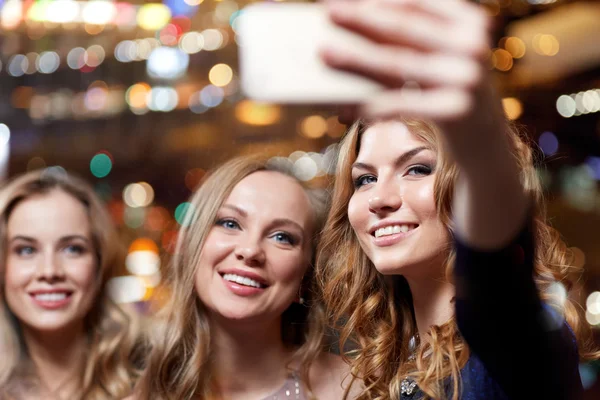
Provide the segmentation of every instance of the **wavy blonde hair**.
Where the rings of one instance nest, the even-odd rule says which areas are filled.
[[[400,399],[400,383],[406,376],[413,377],[427,397],[437,399],[446,398],[443,381],[450,378],[453,388],[452,399],[457,400],[460,394],[460,369],[464,367],[469,357],[469,349],[461,337],[454,317],[441,326],[433,326],[429,332],[432,340],[423,343],[417,351],[415,360],[409,360],[409,340],[417,331],[414,320],[411,292],[404,277],[385,277],[377,271],[362,249],[348,220],[347,212],[349,201],[354,191],[350,170],[358,155],[362,134],[372,125],[359,121],[352,126],[340,144],[330,212],[323,231],[317,257],[316,276],[333,326],[340,331],[340,349],[349,344],[357,348],[345,354],[345,359],[351,364],[353,376],[363,379],[365,388],[359,399]],[[579,310],[572,301],[561,302],[553,298],[548,289],[553,282],[561,282],[567,290],[572,288],[574,275],[582,271],[572,265],[572,257],[557,231],[547,224],[541,184],[534,166],[534,156],[531,148],[514,126],[510,126],[507,132],[512,153],[519,166],[523,186],[534,202],[534,233],[536,238],[534,278],[543,300],[557,306],[574,331],[579,343],[580,355],[583,359],[596,358],[598,354],[591,352],[592,343],[579,314]],[[441,148],[438,128],[430,122],[412,119],[401,119],[411,132],[437,154],[436,175],[434,194],[438,216],[450,234],[452,196],[458,173],[457,167]],[[454,250],[449,247],[445,264],[446,278],[451,281],[455,255]]]
[[[6,184],[0,190],[0,239],[2,240],[1,253],[2,260],[6,260],[7,222],[14,208],[21,202],[33,196],[43,195],[55,190],[59,190],[72,196],[85,206],[90,220],[92,239],[96,256],[98,280],[98,295],[85,319],[85,325],[89,343],[84,364],[79,380],[79,390],[72,398],[91,400],[120,399],[130,394],[138,371],[134,364],[139,343],[132,321],[105,293],[105,283],[115,275],[122,255],[117,240],[117,233],[109,215],[101,202],[86,182],[69,174],[52,172],[52,170],[30,172],[17,177]],[[18,320],[8,307],[4,298],[5,261],[0,267],[0,348],[3,358],[0,368],[0,397],[13,395],[12,390],[23,382],[38,384],[36,375],[28,365],[30,361],[25,344],[21,336]]]
[[[194,280],[206,237],[216,221],[218,211],[237,183],[249,175],[258,171],[275,171],[293,177],[286,169],[269,163],[260,156],[234,158],[213,171],[191,197],[190,202],[192,212],[187,213],[180,230],[168,277],[168,282],[172,292],[172,298],[161,311],[163,323],[158,326],[153,335],[152,345],[153,349],[147,361],[146,369],[136,389],[136,394],[140,399],[171,400],[209,399],[215,396],[211,365],[212,361],[211,330],[206,310],[195,291]],[[293,357],[300,361],[302,381],[308,384],[308,372],[310,365],[322,350],[324,319],[321,305],[312,298],[313,273],[310,267],[303,282],[305,305],[292,304],[282,315],[282,335],[284,343],[289,346],[299,346]],[[313,250],[316,246],[316,238],[322,224],[323,203],[313,192],[307,191],[315,212],[315,235],[313,239]]]

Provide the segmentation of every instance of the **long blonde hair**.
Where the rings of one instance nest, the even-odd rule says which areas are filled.
[[[430,398],[438,399],[446,397],[443,381],[450,378],[453,388],[452,399],[458,399],[460,392],[460,369],[464,367],[469,357],[469,350],[459,333],[454,317],[444,325],[432,327],[429,332],[431,339],[418,348],[415,360],[409,360],[409,340],[417,332],[414,320],[411,292],[404,277],[396,276],[391,281],[378,272],[361,248],[347,217],[348,204],[354,190],[350,170],[358,155],[362,134],[371,125],[358,121],[350,129],[340,144],[336,175],[333,190],[330,213],[323,231],[317,257],[316,275],[331,322],[340,332],[340,348],[350,343],[357,348],[344,356],[351,365],[353,375],[364,380],[365,389],[359,399],[400,399],[400,384],[403,378],[409,376],[416,380],[421,390]],[[519,165],[523,187],[534,201],[534,232],[536,240],[534,278],[543,300],[552,303],[554,299],[548,290],[552,283],[561,282],[567,290],[571,289],[573,275],[581,272],[571,264],[571,256],[559,233],[547,224],[541,184],[534,166],[534,156],[531,148],[512,125],[507,132],[512,152]],[[411,132],[425,142],[438,155],[434,193],[438,216],[450,234],[451,228],[451,209],[453,190],[458,174],[457,167],[440,146],[440,133],[434,124],[421,120],[401,119]],[[580,355],[584,358],[598,356],[589,351],[591,342],[583,340],[587,336],[576,306],[568,299],[556,305],[574,331],[579,342]],[[455,255],[453,249],[449,247],[445,264],[446,278],[451,281]]]
[[[55,190],[60,190],[72,196],[84,205],[88,213],[96,258],[99,283],[99,293],[85,319],[85,325],[89,344],[86,354],[84,367],[79,378],[79,391],[74,397],[89,400],[120,399],[131,393],[137,373],[135,362],[137,343],[135,329],[129,317],[109,298],[104,289],[107,281],[116,274],[122,252],[119,248],[116,231],[109,215],[96,195],[86,182],[69,174],[48,170],[30,172],[19,176],[9,182],[0,189],[0,231],[2,263],[0,267],[0,348],[3,358],[0,368],[0,395],[11,397],[11,388],[19,387],[19,382],[27,380],[36,384],[37,378],[30,369],[25,367],[29,360],[26,346],[20,334],[18,321],[7,305],[4,298],[7,222],[12,211],[22,201],[36,195],[42,195]]]
[[[164,400],[188,400],[194,398],[205,400],[215,395],[213,391],[211,331],[206,310],[195,291],[194,280],[206,237],[216,221],[218,211],[236,184],[249,175],[258,171],[276,171],[291,176],[287,170],[269,163],[261,157],[238,157],[229,161],[213,171],[191,197],[189,210],[180,229],[168,279],[172,294],[170,301],[161,311],[163,322],[153,334],[152,351],[147,361],[146,369],[136,390],[136,394],[141,399]],[[308,368],[322,349],[323,321],[322,306],[312,298],[312,267],[305,275],[303,285],[306,295],[305,305],[292,304],[282,315],[282,333],[284,344],[299,347],[295,354],[300,363],[303,381],[308,383]],[[313,243],[315,248],[317,234],[321,225],[322,204],[317,197],[308,192],[315,211],[316,228]]]

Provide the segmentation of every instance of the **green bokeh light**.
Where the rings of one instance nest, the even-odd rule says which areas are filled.
[[[112,169],[112,162],[109,156],[103,153],[97,153],[92,159],[90,163],[90,168],[91,172],[95,177],[100,178],[106,177]]]
[[[175,210],[175,211],[174,215],[177,222],[181,225],[183,225],[185,218],[187,214],[190,210],[191,204],[188,202],[184,202],[180,204],[179,204]]]

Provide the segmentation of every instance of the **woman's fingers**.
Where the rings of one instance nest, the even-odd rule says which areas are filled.
[[[337,2],[329,4],[330,14],[333,21],[344,28],[355,31],[379,43],[398,44],[428,52],[436,51],[458,53],[473,56],[479,56],[486,52],[488,42],[487,29],[480,23],[474,23],[474,18],[466,17],[459,19],[442,19],[426,10],[424,6],[415,6],[412,1],[400,0],[385,0],[385,4],[380,0],[369,1]],[[450,4],[461,5],[462,1],[450,0]]]
[[[450,88],[428,89],[407,89],[390,90],[373,96],[362,106],[361,115],[370,118],[393,118],[399,115],[410,117],[431,119],[440,122],[451,122],[459,120],[469,114],[474,109],[473,96],[468,92],[463,90]]]
[[[443,85],[448,86],[474,86],[481,78],[483,68],[480,62],[467,57],[456,56],[448,53],[425,53],[404,47],[397,47],[372,43],[366,43],[347,48],[330,47],[323,49],[322,54],[324,61],[333,67],[362,75],[378,81],[391,88],[403,86],[406,81],[413,81],[423,87]]]

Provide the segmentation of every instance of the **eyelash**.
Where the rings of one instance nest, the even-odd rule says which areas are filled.
[[[33,255],[36,251],[36,249],[32,246],[17,246],[14,251],[17,255],[22,256],[29,256]],[[74,245],[68,245],[63,248],[63,250],[67,250],[71,253],[74,253],[79,256],[79,255],[83,254],[86,250],[84,246],[78,245],[72,244]],[[25,250],[27,249],[30,251],[26,254],[23,254],[24,249]]]
[[[226,229],[240,229],[240,226],[238,222],[230,218],[224,218],[226,219],[221,219],[216,222],[216,224]],[[282,237],[286,242],[277,241],[281,243],[288,244],[293,246],[297,243],[296,239],[290,234],[286,232],[277,232],[270,237],[273,238]],[[234,226],[225,226],[229,223],[236,225]]]
[[[430,166],[422,164],[417,164],[419,165],[414,165],[408,168],[405,175],[413,175],[411,176],[419,175],[428,176],[433,172],[433,168]],[[373,178],[376,182],[376,177],[370,174],[366,174],[360,176],[353,181],[355,189],[357,189],[369,183],[374,183],[370,182],[364,183],[363,180],[367,178]],[[412,171],[418,172],[413,174]]]

